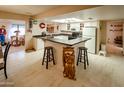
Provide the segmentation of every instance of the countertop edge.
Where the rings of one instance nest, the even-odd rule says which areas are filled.
[[[63,44],[69,46],[73,46],[79,43],[84,42],[85,42],[91,39],[92,38],[88,38],[79,42],[72,44],[68,44],[60,42],[53,40],[43,37],[34,37],[37,38],[50,41],[56,43]]]

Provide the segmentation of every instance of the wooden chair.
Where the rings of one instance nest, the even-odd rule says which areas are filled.
[[[24,35],[20,35],[19,38],[20,44],[24,46],[25,44],[25,36]]]
[[[6,66],[7,58],[9,49],[11,45],[10,42],[8,42],[4,52],[4,57],[3,61],[5,62],[1,63],[0,64],[0,70],[4,69],[4,73],[7,80],[8,76],[7,78]]]

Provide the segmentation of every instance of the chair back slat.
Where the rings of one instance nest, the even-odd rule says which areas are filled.
[[[4,58],[5,58],[7,51],[7,49],[10,43],[8,42],[5,48],[4,54]]]
[[[10,42],[8,42],[5,48],[4,55],[4,63],[3,63],[1,68],[0,66],[0,70],[3,69],[4,69],[4,72],[6,79],[8,78],[6,68],[7,56],[11,45]]]
[[[11,46],[10,42],[8,42],[4,52],[4,67],[6,67],[6,63],[7,57],[9,50],[10,46]]]

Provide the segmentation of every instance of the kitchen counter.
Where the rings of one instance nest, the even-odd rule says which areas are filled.
[[[66,47],[70,46],[73,47],[75,52],[74,53],[75,57],[74,61],[75,59],[75,63],[76,63],[78,54],[78,48],[81,47],[85,46],[85,43],[89,40],[91,39],[89,38],[87,38],[83,37],[85,38],[79,37],[75,38],[77,39],[73,39],[69,40],[68,37],[69,36],[63,35],[59,35],[57,36],[53,36],[39,37],[40,39],[44,41],[44,47],[51,46],[53,47],[53,51],[55,56],[55,61],[57,65],[58,63],[57,67],[62,69],[63,71],[63,55],[62,57],[63,53],[63,48]]]
[[[45,36],[39,36],[41,35],[32,37],[34,38],[36,50],[40,49],[38,48],[41,44],[42,47],[45,47],[52,46],[53,48],[53,50],[55,62],[57,65],[57,69],[61,69],[62,73],[63,71],[63,48],[68,47],[73,47],[74,51],[74,64],[76,65],[77,60],[79,51],[79,47],[84,47],[86,42],[92,38],[88,38],[84,37],[83,38],[78,36],[78,37],[75,38],[75,35],[74,38],[73,38],[72,34],[71,36],[72,36],[70,40],[70,35],[71,34],[67,34],[59,33],[60,34],[53,33],[55,34],[52,34],[48,36],[49,35]],[[43,49],[45,48],[41,48]]]
[[[50,41],[56,43],[63,44],[68,46],[72,46],[82,42],[85,42],[91,39],[92,38],[87,38],[83,37],[85,38],[79,37],[78,38],[69,40],[64,38],[63,39],[59,38],[50,37],[46,36],[47,37],[38,37],[44,40]]]
[[[39,35],[34,35],[33,37],[37,38],[41,37],[52,36],[61,36],[59,35],[71,36],[73,34],[61,33],[52,33],[51,35],[49,34],[45,35],[47,36]]]
[[[76,33],[78,32],[73,33],[74,34],[71,33],[72,34],[68,33],[70,34],[66,33],[60,32],[58,33],[47,33],[46,36],[41,35],[37,35],[33,36],[35,38],[45,40],[51,41],[56,43],[63,44],[68,46],[72,46],[79,43],[84,42],[85,42],[91,38],[82,38],[82,36],[78,36],[77,34],[75,36],[75,33]]]
[[[42,35],[35,35],[33,37],[35,38],[46,37]],[[46,36],[50,36],[51,35],[46,35]]]

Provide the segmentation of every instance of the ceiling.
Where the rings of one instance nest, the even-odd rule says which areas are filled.
[[[59,20],[69,18],[75,18],[83,20],[83,22],[88,21],[104,20],[123,20],[124,18],[124,14],[123,9],[124,11],[124,5],[104,5],[106,6],[94,7],[96,8],[87,9],[75,12],[69,13],[62,15],[51,17],[45,18],[44,21],[49,22],[54,22],[51,20]]]
[[[0,11],[2,11],[14,13],[18,14],[31,15],[36,15],[45,11],[49,11],[47,10],[52,9],[57,7],[60,5],[0,5]]]
[[[0,19],[0,23],[4,23],[9,24],[11,23],[16,24],[25,24],[25,21],[17,20],[5,19]]]
[[[101,6],[89,9],[82,10],[75,12],[69,13],[62,15],[50,17],[47,17],[43,20],[40,19],[40,21],[52,22],[52,20],[55,20],[69,18],[75,18],[80,19],[86,21],[101,20],[111,20],[120,19],[124,19],[124,14],[123,9],[124,11],[124,5],[104,5],[106,6]],[[36,15],[40,13],[42,13],[46,11],[48,11],[55,8],[62,6],[60,5],[0,5],[0,11],[4,11],[9,12],[20,14],[29,15]],[[90,20],[91,19],[93,20]]]

